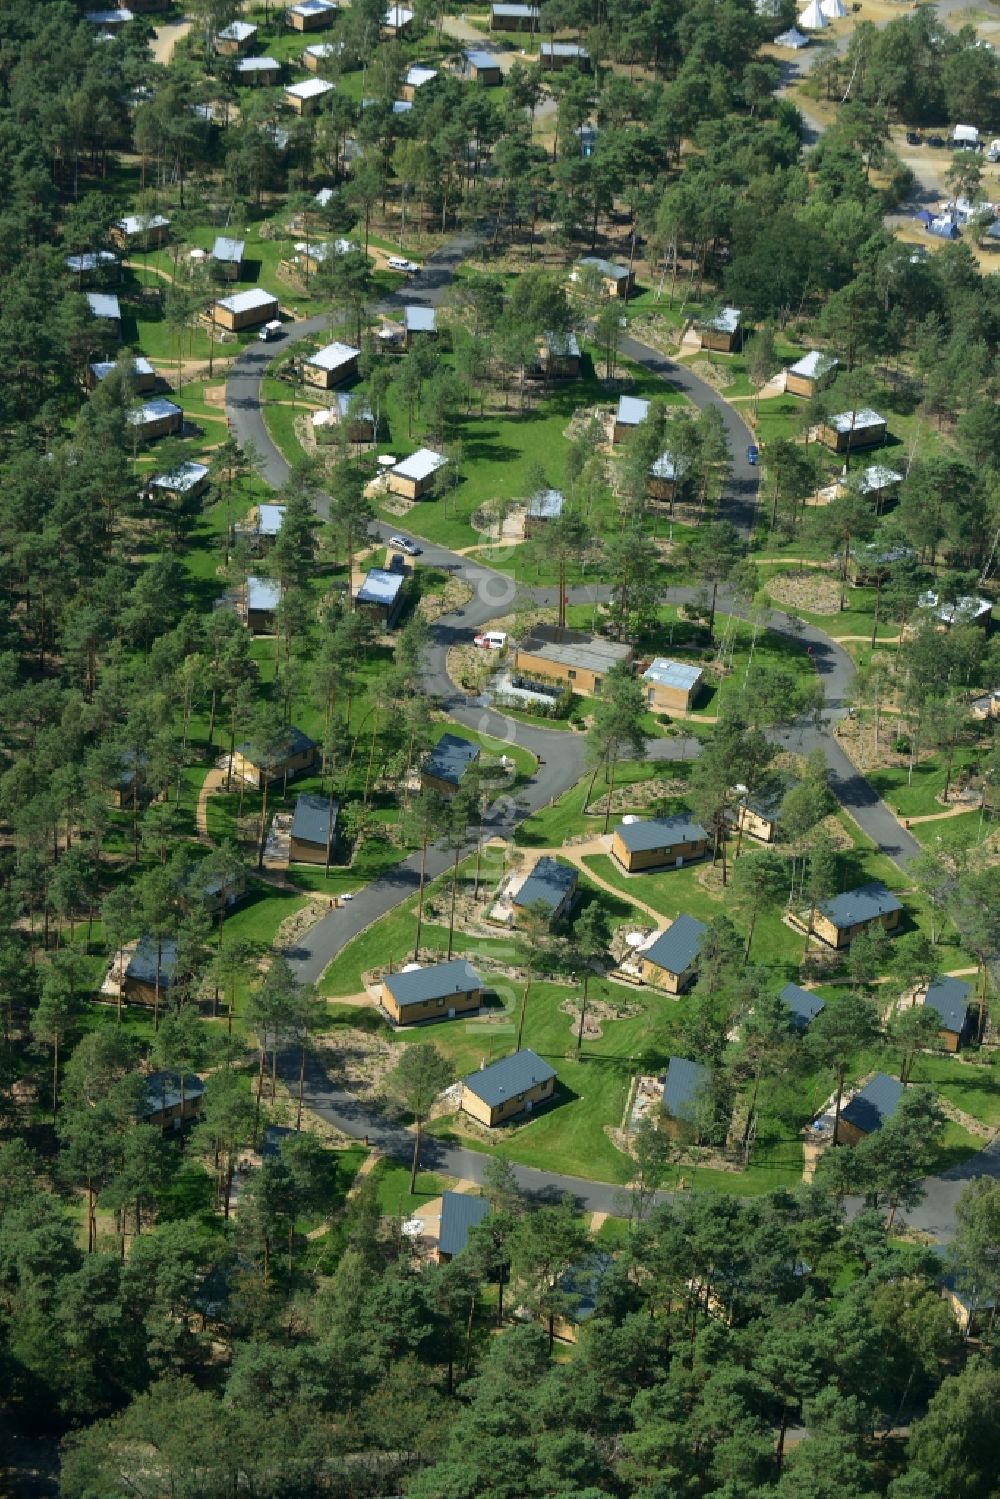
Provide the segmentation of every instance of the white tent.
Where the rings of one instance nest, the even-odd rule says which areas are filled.
[[[775,38],[775,45],[797,50],[809,45],[809,38],[794,27]]]
[[[848,14],[847,9],[841,0],[820,0],[820,7],[823,14],[828,20],[832,21],[845,18]]]
[[[820,0],[810,0],[809,6],[798,16],[798,27],[805,31],[818,31],[826,28],[828,23],[820,5]]]

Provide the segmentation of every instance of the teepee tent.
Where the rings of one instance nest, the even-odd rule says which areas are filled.
[[[828,23],[820,5],[820,0],[810,0],[809,6],[798,16],[798,27],[805,31],[818,31],[826,28]]]
[[[827,19],[831,21],[843,19],[848,15],[847,9],[841,0],[820,0],[820,7],[823,14]]]

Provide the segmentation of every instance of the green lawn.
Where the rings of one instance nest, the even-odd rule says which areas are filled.
[[[555,801],[518,825],[514,840],[521,845],[531,847],[553,847],[561,845],[569,838],[585,832],[595,835],[603,831],[603,815],[584,815],[584,806],[591,780],[589,773]],[[616,785],[620,787],[637,784],[659,776],[667,776],[681,780],[687,779],[688,767],[685,762],[631,762],[617,766]],[[603,788],[603,779],[599,777],[594,783],[594,797],[599,799]],[[680,810],[682,803],[678,798],[676,807],[672,806],[668,810]],[[621,817],[613,812],[611,826]]]
[[[415,1193],[409,1191],[410,1167],[384,1158],[374,1169],[372,1175],[377,1187],[379,1204],[383,1213],[388,1216],[398,1216],[405,1219],[416,1213],[431,1199],[439,1196],[451,1183],[453,1179],[422,1171],[418,1172]]]
[[[934,755],[913,766],[912,779],[906,766],[880,768],[869,773],[868,779],[891,808],[904,818],[939,814],[947,809],[937,798],[944,788],[945,770],[943,756]],[[960,748],[955,754],[951,778],[952,786],[963,765],[976,763],[976,751],[970,746]],[[943,820],[935,831],[941,834],[948,823]],[[972,815],[978,821],[978,811]]]

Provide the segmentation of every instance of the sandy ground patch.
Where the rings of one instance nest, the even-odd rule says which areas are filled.
[[[765,586],[767,593],[775,604],[804,609],[812,613],[827,615],[839,612],[839,606],[841,585],[837,578],[818,576],[815,570],[776,575],[769,579]]]

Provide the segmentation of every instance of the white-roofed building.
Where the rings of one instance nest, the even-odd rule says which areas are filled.
[[[624,440],[648,417],[650,402],[644,399],[623,394],[619,400],[614,422],[613,441],[616,445]]]
[[[647,479],[647,492],[651,498],[672,504],[676,496],[678,483],[682,481],[687,470],[687,462],[683,459],[679,459],[669,451],[664,451],[651,465]]]
[[[228,56],[241,54],[246,50],[257,35],[258,26],[236,19],[231,22],[218,33],[215,39],[215,49],[218,54]]]
[[[284,89],[284,100],[288,106],[301,115],[307,115],[315,111],[325,97],[334,91],[335,85],[327,80],[317,76],[289,86]]]
[[[740,348],[742,339],[741,310],[726,305],[713,317],[700,321],[699,326],[702,348],[718,352],[734,352]]]
[[[131,361],[131,379],[136,392],[145,393],[155,388],[158,378],[156,369],[145,356],[137,355]],[[108,360],[90,362],[88,368],[88,387],[94,390],[116,367],[116,362]]]
[[[808,352],[786,370],[785,381],[785,389],[787,393],[809,399],[830,384],[835,377],[839,362],[835,356],[825,352],[813,350]]]
[[[448,461],[443,455],[427,448],[421,448],[408,458],[395,465],[389,472],[388,485],[390,491],[412,500],[419,499],[431,490],[435,476]]]
[[[173,402],[163,397],[155,397],[128,413],[128,423],[137,430],[139,437],[144,441],[151,441],[161,437],[180,432],[183,426],[183,413],[181,408]]]
[[[336,385],[342,385],[344,380],[357,378],[359,349],[354,349],[347,343],[329,343],[303,359],[303,377],[311,385],[319,385],[320,390],[330,390]]]
[[[898,471],[882,465],[871,465],[864,469],[857,482],[858,491],[867,498],[871,499],[875,507],[876,513],[881,513],[887,504],[892,504],[896,498],[895,491],[903,481],[904,475]]]
[[[415,335],[427,334],[432,335],[437,333],[436,316],[436,309],[408,303],[404,308],[404,346],[409,350]]]
[[[308,32],[325,29],[332,25],[337,16],[338,6],[331,0],[299,0],[299,2],[289,7],[285,13],[287,23],[292,29],[302,32]]]
[[[409,8],[399,5],[395,5],[388,8],[383,14],[381,27],[382,37],[397,38],[406,35],[411,28],[414,20],[414,12]]]
[[[405,596],[405,587],[408,575],[405,571],[375,568],[367,573],[354,599],[355,609],[365,612],[386,628],[392,628],[397,618]]]
[[[304,48],[302,56],[302,64],[307,71],[318,73],[325,65],[329,64],[341,49],[340,44],[326,42],[310,44]]]
[[[798,27],[802,32],[820,31],[826,29],[828,22],[820,4],[820,0],[810,0],[810,4],[798,17]]]
[[[245,241],[228,236],[216,236],[211,253],[211,258],[218,267],[221,274],[229,280],[238,280],[241,274],[245,251]]]
[[[169,498],[195,498],[206,489],[209,481],[209,468],[204,464],[193,461],[184,461],[175,470],[154,476],[148,482],[149,489]]]
[[[525,3],[497,3],[490,6],[490,31],[521,31],[533,34],[537,31],[539,16],[538,7]]]
[[[252,288],[218,300],[213,304],[212,313],[215,322],[230,331],[236,332],[261,325],[277,318],[279,309],[276,297],[261,288]]]
[[[146,215],[127,215],[118,221],[111,232],[114,240],[123,248],[132,248],[143,249],[156,247],[165,243],[171,221],[163,215],[154,213]]]
[[[85,12],[84,16],[88,23],[106,32],[114,32],[122,28],[134,19],[134,13],[126,7],[109,8],[89,10]]]
[[[547,41],[540,44],[538,61],[541,68],[548,71],[558,71],[571,67],[576,67],[583,71],[590,71],[590,56],[586,48],[576,43]]]
[[[281,63],[271,56],[254,56],[239,59],[235,66],[238,81],[243,85],[258,86],[275,84],[280,79]]]
[[[109,273],[119,270],[119,259],[113,252],[103,250],[67,255],[64,259],[65,267],[76,276],[79,285],[89,284],[98,273],[103,272]]]
[[[887,427],[885,418],[872,409],[864,408],[838,413],[830,417],[820,425],[818,436],[822,443],[839,453],[848,453],[853,450],[882,444],[886,439]]]
[[[282,597],[281,586],[277,581],[253,576],[248,576],[243,599],[242,615],[246,624],[253,634],[273,633],[276,622],[275,616]]]
[[[977,626],[990,632],[993,624],[992,602],[981,596],[965,595],[950,603],[941,603],[939,594],[929,589],[918,600],[918,610],[931,615],[939,628],[948,629],[955,625]]]
[[[430,82],[438,76],[438,69],[417,64],[413,64],[408,68],[404,78],[401,90],[401,94],[404,101],[412,102],[419,88]]]
[[[120,334],[121,314],[118,297],[115,293],[97,292],[92,291],[85,293],[90,311],[93,317],[114,327]]]
[[[700,692],[704,678],[703,668],[694,664],[657,656],[642,674],[643,689],[647,704],[653,709],[665,711],[690,711]]]
[[[309,383],[328,390],[358,375],[359,350],[342,342],[334,342],[303,359],[303,377]]]

